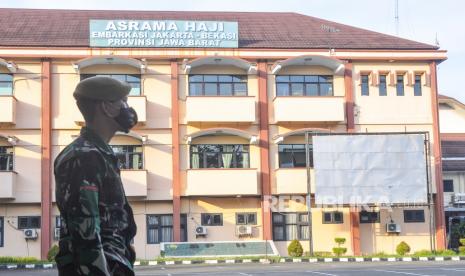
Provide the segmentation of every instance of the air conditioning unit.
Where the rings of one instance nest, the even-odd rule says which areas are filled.
[[[55,240],[59,240],[60,238],[60,227],[59,229],[58,227],[54,229],[54,238]]]
[[[196,236],[203,236],[207,235],[207,228],[203,226],[198,226],[197,228],[196,226],[195,232]]]
[[[465,193],[455,193],[452,198],[452,203],[455,204],[465,204]]]
[[[27,239],[37,239],[38,237],[38,233],[36,229],[25,229],[23,230],[24,238]]]
[[[239,225],[237,226],[236,227],[236,235],[239,236],[252,235],[252,227],[247,225]]]
[[[386,226],[386,232],[389,233],[399,233],[401,232],[401,228],[399,224],[393,223],[387,223]]]

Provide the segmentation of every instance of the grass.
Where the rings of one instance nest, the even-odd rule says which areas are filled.
[[[38,260],[37,258],[31,257],[16,257],[4,256],[0,256],[0,264],[35,264],[52,263],[48,261]]]

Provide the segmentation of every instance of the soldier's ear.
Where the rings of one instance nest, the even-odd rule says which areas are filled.
[[[121,105],[119,102],[114,102],[102,101],[100,105],[101,108],[104,114],[109,117],[114,118],[118,115],[120,111]]]

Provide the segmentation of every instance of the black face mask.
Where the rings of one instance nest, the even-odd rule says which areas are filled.
[[[114,118],[115,120],[120,126],[125,133],[128,133],[132,127],[133,128],[136,125],[138,121],[138,117],[136,112],[132,107],[128,107],[126,103],[120,110],[120,113]]]

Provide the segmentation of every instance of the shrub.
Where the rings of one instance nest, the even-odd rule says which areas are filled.
[[[332,253],[328,251],[315,251],[313,254],[314,257],[331,257],[332,255]],[[308,252],[305,252],[309,255],[307,256],[310,256]]]
[[[47,256],[47,260],[49,261],[53,261],[55,260],[55,256],[58,254],[59,248],[56,244],[52,246],[49,250]]]
[[[298,240],[294,240],[289,244],[288,249],[288,255],[292,257],[301,257],[303,253],[303,248],[301,244]]]
[[[437,255],[446,256],[456,255],[456,252],[452,250],[438,250],[434,252],[436,256]]]
[[[419,257],[425,257],[434,255],[434,253],[432,251],[428,250],[419,250],[421,251],[417,251],[412,255]]]
[[[0,256],[0,264],[19,264],[32,263],[39,262],[39,260],[33,257],[16,257],[4,256]]]
[[[408,253],[409,253],[411,249],[409,245],[405,242],[403,241],[397,245],[396,250],[397,254],[401,255],[402,256],[403,256]]]
[[[339,257],[347,252],[347,248],[341,247],[341,245],[345,243],[346,239],[345,238],[337,237],[334,239],[337,245],[337,247],[335,247],[332,249],[334,254]]]

